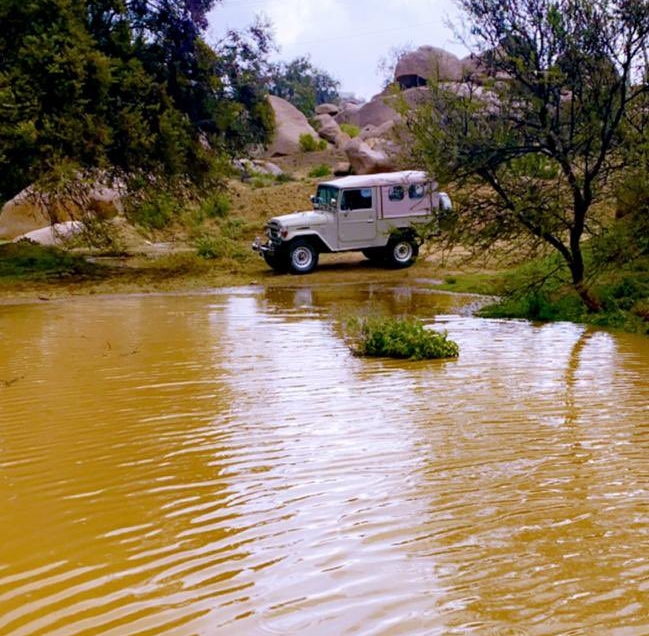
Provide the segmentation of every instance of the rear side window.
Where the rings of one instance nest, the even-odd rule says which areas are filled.
[[[372,208],[372,188],[361,188],[359,189],[349,189],[344,191],[341,200],[341,210],[366,209]]]
[[[419,199],[423,198],[424,194],[424,184],[413,184],[409,186],[409,199]]]
[[[388,196],[390,201],[401,201],[404,197],[404,188],[401,185],[389,187]]]

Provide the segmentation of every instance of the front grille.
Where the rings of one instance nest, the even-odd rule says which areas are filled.
[[[280,230],[279,223],[275,222],[269,222],[266,227],[266,235],[270,242],[274,244],[281,244]]]

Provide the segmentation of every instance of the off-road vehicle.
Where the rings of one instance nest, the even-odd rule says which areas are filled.
[[[424,171],[400,171],[370,175],[342,177],[318,184],[316,194],[311,197],[312,209],[274,217],[267,222],[265,228],[266,242],[258,237],[251,247],[264,257],[268,265],[277,271],[304,274],[311,272],[316,266],[321,253],[360,251],[368,258],[392,267],[407,267],[415,263],[424,234],[433,232],[440,216],[451,210],[451,201],[447,194],[436,190],[436,184]]]

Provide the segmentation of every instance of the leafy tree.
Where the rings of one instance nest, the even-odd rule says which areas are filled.
[[[313,66],[308,56],[299,57],[288,63],[281,62],[271,66],[269,85],[269,92],[290,102],[308,117],[312,116],[317,105],[324,103],[338,101],[339,97],[338,90],[340,83],[332,78],[329,74]]]
[[[200,38],[206,12],[217,0],[3,0],[0,4],[0,160],[0,199],[9,198],[31,183],[44,177],[101,168],[128,174],[145,173],[200,182],[211,176],[222,155],[241,151],[251,143],[266,143],[272,127],[272,116],[261,77],[269,39],[262,26],[254,33],[260,46],[237,49],[234,44],[224,45],[223,51],[214,51]]]
[[[599,234],[605,220],[597,205],[610,197],[615,178],[624,170],[629,156],[623,151],[630,126],[629,116],[647,92],[645,80],[645,55],[649,41],[649,3],[644,0],[459,0],[475,40],[478,69],[472,80],[463,85],[432,85],[428,102],[411,119],[416,154],[442,182],[455,180],[468,193],[466,205],[461,210],[453,239],[463,238],[483,250],[505,240],[532,246],[549,245],[561,255],[570,272],[572,285],[589,311],[598,311],[602,305],[591,289],[583,249],[583,239]]]

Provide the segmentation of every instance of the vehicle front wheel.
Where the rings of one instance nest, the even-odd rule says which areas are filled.
[[[391,266],[397,268],[403,268],[411,266],[416,260],[419,249],[417,244],[412,237],[398,237],[390,240],[386,248],[387,263]]]
[[[290,245],[288,253],[288,263],[290,271],[295,274],[306,274],[310,272],[317,266],[319,254],[316,248],[308,241],[304,239],[296,239]]]
[[[264,259],[269,266],[274,270],[281,273],[287,271],[288,267],[287,256],[283,253],[279,252],[275,252],[272,254],[267,253],[269,252],[264,252],[263,255]]]

